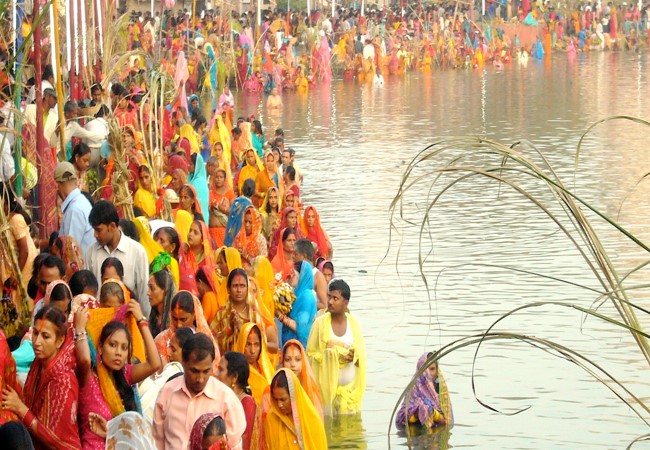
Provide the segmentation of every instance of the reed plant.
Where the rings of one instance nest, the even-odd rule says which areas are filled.
[[[532,209],[543,214],[574,248],[597,282],[597,288],[577,283],[572,280],[519,268],[488,265],[537,276],[584,289],[594,298],[589,306],[551,301],[519,305],[499,317],[485,331],[447,343],[433,353],[404,389],[393,410],[392,422],[404,399],[410,396],[416,380],[430,365],[452,352],[467,347],[475,347],[472,369],[472,388],[475,399],[484,407],[497,412],[501,412],[478,397],[474,382],[474,372],[482,343],[489,341],[520,341],[545,351],[576,365],[601,382],[629,407],[642,421],[649,425],[650,407],[645,399],[636,395],[603,366],[562,343],[526,334],[500,331],[496,329],[503,320],[516,314],[544,306],[573,309],[588,317],[628,331],[646,362],[650,364],[649,334],[642,329],[641,320],[650,318],[650,311],[640,306],[634,294],[649,286],[644,283],[634,285],[626,282],[634,274],[650,264],[650,248],[626,228],[578,193],[575,182],[567,184],[562,180],[543,152],[529,142],[522,141],[509,145],[479,137],[453,137],[434,142],[416,155],[406,169],[397,192],[390,206],[390,241],[394,240],[405,228],[418,230],[418,275],[425,287],[430,300],[435,288],[428,280],[425,267],[434,260],[428,242],[435,233],[431,219],[444,201],[453,201],[452,193],[463,189],[464,184],[486,180],[497,185],[498,196],[509,190],[530,204]],[[630,269],[616,264],[603,243],[603,228],[612,230],[644,255],[643,261]],[[629,121],[650,126],[646,120],[625,116],[616,116],[604,119],[591,126],[580,138],[575,154],[575,171],[579,168],[580,152],[586,138],[599,124],[611,121]],[[599,307],[605,302],[612,304],[614,313],[606,315]],[[637,440],[649,440],[650,436],[642,436]],[[407,427],[406,432],[410,446],[410,431]],[[417,212],[413,213],[414,202]]]

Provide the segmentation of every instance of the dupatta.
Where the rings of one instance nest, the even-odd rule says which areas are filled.
[[[232,247],[237,236],[242,228],[244,214],[247,208],[252,205],[251,200],[244,196],[239,196],[233,201],[226,226],[226,232],[224,240],[224,245],[227,247]]]
[[[301,369],[301,373],[298,378],[307,395],[311,400],[322,420],[323,418],[323,412],[321,394],[317,383],[309,362],[307,354],[302,344],[297,339],[291,339],[286,342],[282,348],[280,361],[282,365],[285,355],[288,348],[292,346],[300,350],[302,362]]]
[[[302,261],[297,287],[294,290],[296,297],[288,316],[296,322],[296,330],[294,331],[283,325],[282,336],[283,344],[290,339],[297,339],[306,347],[314,319],[317,312],[317,301],[313,290],[314,284],[314,279],[312,267],[308,262]]]
[[[61,257],[64,263],[65,269],[65,278],[66,282],[69,281],[73,274],[80,270],[85,269],[85,263],[81,248],[72,236],[62,235],[58,237],[62,244]]]
[[[196,153],[196,160],[194,172],[188,175],[188,183],[194,187],[196,198],[199,204],[200,209],[206,223],[209,223],[209,199],[210,195],[209,192],[207,175],[205,162],[200,153]]]
[[[213,252],[211,236],[207,225],[203,222],[198,220],[193,222],[200,227],[202,235],[203,257],[200,261],[191,249],[186,245],[182,245],[179,254],[179,270],[181,277],[179,289],[191,291],[194,296],[198,293],[195,280],[195,274],[200,266],[214,267],[215,263]]]
[[[328,448],[324,425],[316,410],[295,374],[290,369],[281,369],[277,372],[283,371],[287,377],[289,395],[291,400],[292,412],[291,416],[284,415],[279,409],[275,400],[271,397],[271,408],[266,418],[264,429],[265,439],[268,447],[274,449],[291,448],[296,440],[301,450],[320,450]]]
[[[248,205],[242,215],[242,223],[246,213],[250,211],[252,220],[252,230],[250,236],[246,232],[245,226],[241,226],[240,230],[235,239],[234,243],[234,247],[238,249],[241,255],[243,255],[245,259],[250,261],[259,255],[260,251],[259,239],[262,227],[262,219],[260,214],[254,206]]]
[[[282,243],[281,242],[277,249],[277,251],[271,262],[273,267],[274,273],[279,274],[282,280],[287,280],[293,273],[294,267],[287,259],[285,255],[284,250]],[[282,228],[280,235],[284,234],[284,233],[287,228]]]
[[[282,246],[281,242],[283,230],[288,227],[287,219],[288,213],[295,212],[298,218],[298,222],[294,228],[296,232],[296,240],[304,237],[302,230],[300,226],[300,216],[295,208],[291,207],[286,207],[282,210],[280,224],[273,234],[271,238],[268,254],[268,258],[273,259],[278,250],[278,248]]]
[[[265,390],[269,385],[273,377],[274,368],[266,348],[266,339],[263,331],[255,322],[248,322],[242,328],[238,336],[234,346],[233,351],[238,352],[243,354],[246,346],[247,340],[254,327],[257,327],[260,332],[261,342],[261,347],[259,356],[256,365],[249,364],[250,371],[248,382],[252,392],[252,396],[258,405],[261,404],[263,395]]]
[[[328,259],[329,255],[328,240],[326,234],[321,225],[319,214],[314,206],[309,206],[305,208],[302,224],[302,229],[306,238],[317,245],[317,250],[316,257],[322,256]],[[311,210],[315,216],[315,221],[314,226],[310,228],[307,224],[307,216]]]
[[[179,268],[177,260],[163,250],[162,246],[152,238],[149,222],[145,217],[135,217],[134,222],[135,226],[139,234],[139,243],[145,248],[150,266],[150,275],[162,269],[168,269],[173,278],[174,282],[177,287],[180,283]]]

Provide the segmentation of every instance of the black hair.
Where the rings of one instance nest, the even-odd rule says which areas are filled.
[[[282,234],[282,242],[286,241],[291,234],[297,235],[296,234],[296,230],[293,228],[290,227],[286,228]]]
[[[256,187],[255,181],[253,179],[249,178],[244,181],[242,188],[242,194],[246,197],[250,198],[254,195]]]
[[[238,352],[228,351],[223,356],[227,362],[227,371],[228,375],[236,375],[236,384],[245,391],[249,390],[248,381],[250,373],[250,368],[246,356]]]
[[[177,231],[172,227],[163,227],[158,229],[157,229],[153,236],[154,236],[154,239],[157,239],[160,233],[165,233],[170,239],[171,243],[175,245],[175,248],[171,255],[176,259],[178,259],[178,255],[180,246],[180,239]]]
[[[111,86],[111,93],[114,95],[120,95],[124,91],[124,87],[119,83],[116,83]]]
[[[99,288],[98,281],[94,274],[89,270],[84,269],[76,272],[72,275],[69,281],[69,285],[72,295],[75,296],[82,294],[88,288],[92,291],[96,293]]]
[[[35,257],[33,265],[32,274],[27,286],[27,292],[31,299],[35,298],[38,293],[39,287],[37,283],[37,277],[43,262],[49,255],[49,253],[40,253]]]
[[[195,121],[195,127],[193,128],[198,129],[201,125],[206,124],[207,124],[207,120],[204,116],[199,114],[196,118]]]
[[[103,104],[102,104],[97,112],[96,111],[95,117],[97,118],[101,118],[106,116],[109,114],[109,110],[107,106]]]
[[[168,327],[170,319],[171,301],[171,297],[176,293],[175,284],[172,275],[166,270],[160,270],[153,273],[152,276],[156,285],[165,292],[164,298],[162,318],[157,308],[151,308],[149,318],[150,326],[153,336],[155,336]],[[158,324],[160,321],[160,327]]]
[[[131,385],[127,381],[123,370],[114,370],[112,373],[114,383],[117,390],[124,405],[125,411],[137,411],[137,406],[133,389]],[[112,321],[105,325],[102,330],[99,340],[99,346],[101,347],[105,341],[111,337],[116,332],[121,330],[125,332],[126,334],[129,345],[127,362],[130,361],[132,349],[132,340],[128,328],[122,322]]]
[[[287,166],[285,169],[285,173],[291,181],[295,181],[296,177],[296,171],[294,167],[292,166]]]
[[[233,135],[237,134],[241,134],[242,132],[241,128],[237,126],[232,129],[232,133]]]
[[[34,324],[39,320],[46,320],[50,322],[54,325],[56,329],[57,337],[63,337],[66,335],[68,326],[67,323],[67,315],[52,305],[47,305],[49,306],[44,307],[37,312],[34,318]]]
[[[262,125],[260,121],[256,119],[252,121],[253,131],[263,135]]]
[[[100,272],[103,277],[105,270],[111,267],[115,268],[117,273],[122,281],[124,277],[124,270],[122,262],[118,258],[114,257],[107,257],[103,262],[101,266]]]
[[[283,388],[289,391],[288,382],[286,374],[284,370],[279,370],[275,375],[272,380],[271,385],[271,390],[275,389],[276,388]]]
[[[269,201],[267,199],[266,203],[265,207],[265,211],[267,214],[271,213],[272,207]],[[278,188],[274,188],[277,195],[279,196],[279,191],[276,189]],[[276,212],[279,211],[279,203],[278,204],[276,207]],[[267,198],[269,194],[270,188],[268,192],[267,190]],[[278,201],[279,202],[279,198]]]
[[[208,285],[209,287],[210,283],[207,276],[204,271],[200,268],[196,271],[195,278],[196,282],[198,282],[200,281]]]
[[[114,223],[116,227],[119,225],[119,216],[115,205],[105,200],[100,200],[93,206],[89,215],[89,222],[93,228],[102,225],[107,225]]]
[[[92,85],[90,90],[91,94],[99,90],[101,92],[103,92],[103,90],[100,84],[98,83],[96,83]]]
[[[52,289],[50,297],[50,302],[55,302],[67,300],[70,300],[70,303],[68,304],[66,312],[69,314],[71,310],[71,303],[72,297],[70,289],[67,285],[63,283],[59,283]]]
[[[33,450],[34,448],[33,442],[26,426],[20,422],[12,421],[13,422],[8,422],[0,427],[0,440],[3,444],[3,448],[7,450]]]
[[[69,161],[70,163],[74,163],[77,155],[78,156],[82,157],[87,154],[91,153],[91,151],[90,147],[86,144],[82,142],[74,146],[72,154],[72,156]]]
[[[134,222],[130,220],[122,217],[119,221],[119,227],[124,234],[128,237],[132,239],[137,242],[139,242],[139,234]]]
[[[48,64],[44,67],[42,75],[42,79],[45,80],[51,77],[54,77],[54,73],[52,65]]]
[[[185,343],[189,338],[190,337],[195,334],[194,330],[192,328],[188,327],[181,327],[176,330],[174,335],[178,343],[181,348],[182,349]]]
[[[301,238],[296,241],[294,245],[295,251],[300,254],[305,256],[305,257],[309,262],[313,261],[315,251],[314,250],[314,245],[310,240],[305,238]]]
[[[182,348],[182,358],[183,362],[189,362],[190,356],[194,355],[195,360],[200,361],[204,360],[208,355],[213,361],[215,357],[215,348],[211,339],[206,335],[202,333],[195,333],[187,339]]]
[[[341,279],[333,279],[329,284],[328,288],[328,292],[337,291],[341,292],[342,297],[346,300],[349,300],[351,296],[351,293],[349,285]]]
[[[220,416],[217,416],[208,424],[203,433],[203,439],[214,436],[222,436],[226,434],[226,427],[224,419]]]
[[[235,276],[242,276],[245,278],[247,286],[248,286],[248,276],[246,272],[243,268],[236,268],[231,271],[230,272],[227,279],[227,288],[230,289],[233,280]]]
[[[133,211],[134,217],[145,217],[145,215],[143,211],[140,207],[136,206],[133,206]],[[138,233],[136,228],[137,237],[138,237],[137,241],[139,242],[139,231]]]
[[[60,277],[63,277],[65,274],[65,267],[64,263],[62,259],[52,254],[48,254],[44,259],[40,265],[39,270],[43,267],[52,268],[56,267],[58,269]]]
[[[184,311],[188,313],[195,314],[194,304],[194,300],[191,293],[186,291],[181,291],[176,294],[173,298],[171,304],[171,309],[179,308]]]
[[[9,212],[14,212],[18,214],[22,215],[27,225],[31,225],[32,221],[29,215],[18,202],[14,192],[11,187],[7,185],[3,182],[0,182],[0,203],[6,199],[8,204]]]

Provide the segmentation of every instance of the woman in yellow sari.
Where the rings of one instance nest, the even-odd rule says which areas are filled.
[[[274,369],[266,348],[266,339],[262,337],[262,333],[259,326],[255,323],[249,322],[242,327],[234,347],[234,351],[244,354],[248,361],[250,370],[249,379],[249,385],[251,389],[253,397],[258,405],[261,404],[263,395],[273,376]]]
[[[227,302],[228,296],[227,279],[230,272],[238,268],[243,268],[241,256],[238,250],[232,247],[220,247],[216,252],[215,262],[219,275],[219,285],[217,295],[220,306],[223,306]]]
[[[275,314],[275,305],[274,301],[275,285],[276,282],[273,268],[269,259],[265,256],[256,258],[253,264],[253,276],[257,281],[260,303],[260,308],[261,312],[268,311],[272,319]]]
[[[260,167],[258,163],[259,158],[253,148],[248,148],[245,153],[245,165],[240,169],[238,181],[237,185],[239,194],[240,193],[241,195],[244,182],[248,179],[256,180],[257,176],[260,172]]]
[[[271,383],[271,407],[264,424],[264,434],[267,450],[320,450],[328,448],[324,425],[311,401],[296,376],[291,370],[283,368],[276,373]]]
[[[188,140],[190,144],[190,153],[198,153],[200,150],[199,139],[198,135],[194,129],[191,124],[187,123],[180,127],[179,134],[179,140],[184,138]]]
[[[175,286],[180,286],[180,279],[178,261],[173,254],[164,250],[160,243],[155,240],[152,236],[150,226],[148,220],[143,217],[136,217],[134,223],[139,235],[139,242],[146,250],[151,274],[164,269],[168,269],[174,280]],[[165,234],[165,230],[159,229],[160,234]],[[176,255],[178,255],[178,248],[176,248]]]
[[[138,170],[138,188],[134,196],[134,206],[140,208],[148,219],[155,216],[157,212],[156,203],[157,199],[155,195],[155,187],[153,184],[151,169],[146,165],[141,165]]]

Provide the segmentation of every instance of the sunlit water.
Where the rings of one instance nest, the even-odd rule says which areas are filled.
[[[573,62],[560,53],[550,62],[479,71],[449,71],[388,78],[384,89],[337,81],[331,87],[314,89],[308,96],[286,95],[284,111],[276,118],[267,114],[262,97],[238,95],[238,112],[260,114],[268,137],[279,123],[285,130],[287,144],[297,149],[297,158],[305,176],[302,202],[316,205],[335,247],[335,272],[353,287],[350,308],[363,325],[368,357],[368,382],[361,421],[342,419],[328,426],[330,448],[377,449],[406,446],[406,437],[388,429],[394,404],[412,375],[419,355],[459,338],[483,331],[502,315],[515,307],[538,301],[555,301],[590,306],[598,297],[594,292],[540,277],[489,266],[511,267],[544,274],[599,290],[598,282],[568,238],[543,214],[520,195],[479,177],[457,185],[432,211],[423,253],[431,252],[423,269],[429,283],[429,296],[418,271],[418,228],[397,219],[391,242],[389,208],[408,163],[424,146],[445,137],[476,134],[507,144],[526,139],[543,152],[565,183],[571,185],[575,174],[576,192],[605,214],[616,218],[641,239],[649,242],[650,180],[636,184],[650,169],[649,128],[627,122],[610,122],[596,128],[584,143],[576,172],[575,151],[581,134],[597,120],[619,114],[648,118],[648,54],[582,54]],[[528,407],[517,415],[498,414],[479,405],[472,391],[472,363],[476,346],[462,348],[440,362],[451,393],[456,425],[441,441],[439,447],[535,449],[560,448],[621,448],[650,429],[608,389],[575,365],[519,342],[490,342],[481,347],[473,376],[478,397],[495,409],[510,414]],[[566,308],[547,306],[522,312],[500,323],[497,330],[518,332],[553,340],[573,349],[601,365],[640,397],[648,399],[648,366],[627,331]],[[595,222],[611,259],[623,270],[647,260],[647,256],[601,222]],[[424,183],[405,200],[405,212],[411,219],[421,220],[430,183]],[[557,203],[537,184],[526,185],[558,214]],[[418,437],[418,448],[436,448],[438,437]],[[648,307],[647,295],[635,291],[633,299]],[[614,317],[614,308],[607,302],[600,311]],[[539,162],[528,146],[521,151]],[[648,281],[642,273],[631,285]]]

